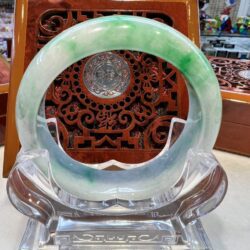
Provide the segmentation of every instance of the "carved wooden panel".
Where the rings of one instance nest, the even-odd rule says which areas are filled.
[[[250,64],[249,60],[242,60],[223,58],[213,57],[209,57],[209,60],[215,72],[219,82],[221,90],[231,91],[241,93],[250,94]]]
[[[224,150],[250,156],[250,85],[250,60],[244,60],[210,57],[209,59],[219,81],[222,95],[224,99],[223,102],[223,112],[221,128],[215,147]]]
[[[168,134],[168,128],[173,117],[184,117],[178,104],[179,91],[177,70],[171,65],[163,60],[154,56],[139,52],[131,51],[113,51],[108,53],[103,53],[78,61],[68,68],[57,77],[48,91],[46,99],[46,114],[47,118],[56,117],[58,124],[60,140],[65,151],[75,159],[86,162],[97,162],[105,160],[95,156],[103,151],[107,156],[106,160],[113,158],[125,161],[115,152],[122,151],[126,155],[138,150],[152,151],[156,154],[162,149],[166,142]],[[162,13],[118,11],[81,11],[77,10],[59,11],[53,11],[45,12],[41,17],[38,25],[37,44],[37,50],[41,49],[46,43],[59,33],[71,26],[89,19],[107,15],[120,14],[142,16],[162,22],[173,27],[173,20],[167,15]],[[127,78],[128,84],[125,91],[120,95],[113,97],[113,93],[108,91],[101,93],[99,83],[93,84],[93,71],[102,67],[108,67],[112,72],[104,73],[99,70],[100,77],[98,81],[107,81],[114,85],[118,79],[117,87],[121,88],[126,83],[118,76],[120,71],[123,78]],[[147,157],[144,153],[143,160],[152,158],[152,154]],[[111,79],[106,79],[109,73]],[[89,154],[86,159],[86,150]],[[105,65],[108,60],[110,65]],[[112,98],[107,98],[109,94]],[[94,156],[89,157],[90,153]]]

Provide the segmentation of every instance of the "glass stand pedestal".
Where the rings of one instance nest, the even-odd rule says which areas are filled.
[[[32,219],[29,219],[25,233],[19,249],[24,250],[38,249],[41,250],[79,250],[98,249],[109,250],[113,249],[120,250],[125,250],[129,249],[138,250],[186,250],[191,249],[208,250],[213,249],[199,219],[192,222],[185,226],[176,218],[165,220],[156,220],[152,218],[152,220],[137,221],[119,220],[110,220],[86,222],[86,221],[73,220],[61,217],[59,221],[55,222],[51,228],[49,234],[46,227],[42,224]]]
[[[19,250],[43,250],[56,249],[60,250],[113,249],[139,249],[143,250],[172,249],[188,250],[195,249],[199,250],[212,249],[211,245],[202,226],[199,218],[216,208],[223,199],[227,189],[227,178],[224,171],[212,154],[204,153],[191,153],[188,160],[188,173],[181,191],[163,206],[146,211],[133,211],[120,213],[124,208],[120,202],[106,209],[94,212],[76,209],[68,206],[55,196],[50,186],[38,173],[33,160],[42,154],[28,153],[21,152],[19,156],[15,167],[9,176],[7,188],[10,200],[19,211],[30,217]]]

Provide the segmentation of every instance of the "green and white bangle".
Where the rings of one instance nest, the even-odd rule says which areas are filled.
[[[192,148],[210,152],[215,142],[219,130],[221,119],[221,99],[219,87],[216,77],[209,63],[201,51],[186,37],[172,28],[159,22],[144,18],[129,16],[109,16],[90,20],[74,26],[66,30],[57,36],[41,49],[32,61],[24,75],[18,93],[16,105],[16,119],[19,137],[24,150],[47,149],[50,155],[51,171],[53,178],[57,185],[67,192],[81,199],[97,201],[114,199],[135,200],[149,199],[158,193],[169,189],[180,177],[184,167],[188,150]],[[108,171],[91,168],[90,164],[86,164],[75,161],[59,148],[52,138],[46,124],[38,119],[39,106],[50,84],[62,71],[75,62],[83,58],[97,53],[112,50],[129,50],[145,52],[160,57],[169,62],[179,69],[186,78],[189,96],[189,114],[184,130],[172,147],[168,150],[164,150],[156,157],[149,161],[142,163],[139,167],[124,171]],[[47,165],[40,162],[39,167],[44,174],[48,175]]]

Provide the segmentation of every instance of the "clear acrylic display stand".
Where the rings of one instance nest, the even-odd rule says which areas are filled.
[[[218,162],[212,154],[190,149],[180,179],[170,190],[166,190],[166,199],[162,201],[155,201],[149,204],[141,202],[135,204],[131,201],[117,200],[111,204],[107,201],[98,202],[84,201],[65,195],[64,191],[57,187],[50,174],[48,179],[39,169],[37,163],[42,158],[48,162],[48,172],[50,173],[49,153],[45,150],[35,150],[27,152],[20,151],[13,169],[9,177],[7,187],[9,198],[13,205],[23,214],[29,216],[28,223],[19,250],[43,250],[56,249],[60,250],[111,249],[123,250],[128,249],[154,250],[167,249],[212,249],[211,245],[201,223],[199,218],[217,207],[222,200],[227,190],[227,178],[225,173]],[[185,121],[174,117],[171,123],[167,142],[168,148],[173,144],[185,125]],[[120,171],[130,171],[124,169]]]

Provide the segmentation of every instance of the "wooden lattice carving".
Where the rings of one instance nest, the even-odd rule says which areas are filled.
[[[168,128],[173,117],[185,117],[186,113],[180,105],[179,93],[183,93],[184,85],[177,70],[167,62],[154,56],[139,52],[131,51],[112,51],[111,53],[128,65],[130,73],[129,83],[125,91],[120,95],[113,98],[104,99],[87,89],[85,79],[86,65],[93,56],[80,60],[69,67],[55,79],[46,96],[46,117],[57,117],[61,144],[66,152],[75,159],[85,162],[101,162],[113,158],[126,162],[138,162],[147,160],[158,154],[165,144],[168,134]],[[73,10],[63,11],[59,10],[53,11],[49,10],[42,15],[38,24],[37,41],[37,51],[42,48],[45,44],[62,31],[80,22],[105,15],[122,14],[141,16],[151,18],[171,26],[175,25],[170,17],[162,13],[109,11],[85,11]]]
[[[250,62],[247,60],[241,60],[224,58],[214,57],[209,57],[209,60],[214,70],[219,82],[221,90],[232,91],[234,92],[250,94]]]

